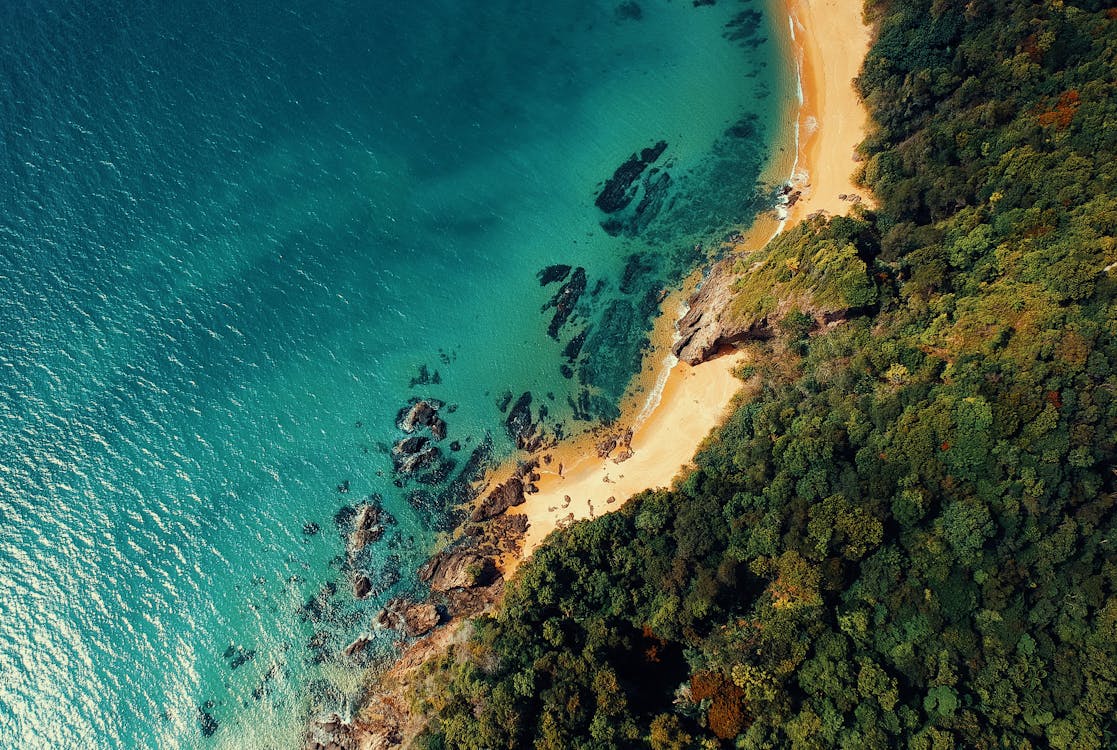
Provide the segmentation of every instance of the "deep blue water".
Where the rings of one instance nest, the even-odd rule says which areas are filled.
[[[307,711],[344,703],[356,690],[361,670],[335,654],[364,630],[386,596],[415,587],[414,571],[445,522],[445,486],[395,478],[387,447],[400,437],[395,414],[411,397],[441,398],[450,433],[440,445],[454,478],[480,444],[494,461],[511,452],[500,401],[528,390],[547,409],[549,429],[571,432],[610,415],[635,368],[655,295],[699,260],[695,248],[750,220],[788,91],[765,5],[731,0],[700,8],[682,0],[427,2],[146,3],[29,0],[0,4],[0,680],[0,747],[279,748],[294,746]],[[362,602],[354,600],[338,560],[344,549],[334,514],[376,492],[397,522],[362,564],[387,591]],[[608,233],[594,201],[602,184],[630,155],[661,140],[669,146],[654,166],[671,180],[641,214],[642,192]],[[588,285],[570,320],[551,338],[544,306],[558,286],[541,287],[535,273],[557,262],[584,268]],[[302,605],[332,581],[339,585],[322,616],[307,618]],[[583,330],[586,344],[572,363],[562,351]]]

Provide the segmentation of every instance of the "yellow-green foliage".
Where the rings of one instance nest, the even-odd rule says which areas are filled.
[[[735,260],[732,267],[735,277],[732,288],[735,297],[728,311],[731,319],[747,326],[763,322],[774,323],[792,310],[804,311],[816,316],[864,308],[877,302],[877,288],[866,263],[859,255],[858,242],[867,249],[874,243],[871,224],[861,219],[840,218],[833,221],[815,218],[779,235],[761,250],[743,255]]]

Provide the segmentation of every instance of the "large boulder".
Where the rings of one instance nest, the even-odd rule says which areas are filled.
[[[363,550],[366,546],[379,540],[384,535],[384,527],[381,521],[382,509],[377,503],[367,503],[358,507],[354,522],[353,528],[348,537],[348,553],[351,558]]]
[[[496,487],[484,498],[474,510],[471,517],[471,521],[478,522],[494,518],[504,513],[508,508],[525,503],[523,482],[520,477],[514,476]]]
[[[439,552],[419,569],[419,579],[428,582],[433,592],[444,592],[461,588],[467,589],[488,586],[499,576],[494,559],[468,547],[460,547]]]
[[[398,427],[405,432],[412,433],[421,427],[429,427],[438,418],[437,413],[441,406],[441,402],[429,400],[419,400],[402,411],[397,422]]]
[[[393,599],[378,615],[376,621],[380,626],[399,630],[409,637],[419,637],[425,635],[439,625],[442,620],[441,614],[435,605],[429,602],[413,602],[402,599]]]

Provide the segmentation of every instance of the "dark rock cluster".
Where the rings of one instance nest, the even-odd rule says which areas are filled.
[[[614,171],[613,175],[606,181],[602,190],[595,200],[595,205],[605,213],[613,214],[627,207],[635,197],[637,182],[646,169],[660,157],[666,149],[668,144],[661,140],[651,147],[643,149],[639,154],[634,153]]]
[[[548,335],[557,340],[560,330],[573,315],[578,302],[586,290],[587,282],[587,276],[584,268],[578,267],[574,271],[569,280],[562,285],[551,299],[543,305],[541,311],[545,312],[553,307],[555,311],[548,327]]]

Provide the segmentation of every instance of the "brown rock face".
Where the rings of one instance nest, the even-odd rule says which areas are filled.
[[[401,416],[398,422],[399,428],[405,432],[410,433],[421,427],[429,427],[438,419],[437,412],[440,404],[424,400],[420,400],[409,407]]]
[[[353,579],[353,586],[354,596],[358,599],[364,599],[372,592],[372,582],[367,576],[361,573],[356,573]]]
[[[316,719],[310,722],[305,739],[304,746],[305,750],[357,750],[358,744],[354,729],[352,725],[342,720],[336,712],[327,716]]]
[[[436,607],[428,602],[407,607],[403,611],[404,632],[411,637],[417,637],[425,634],[433,629],[440,623],[441,619]]]
[[[453,589],[483,587],[493,582],[499,574],[493,559],[467,547],[460,547],[455,549],[442,551],[430,559],[419,571],[419,579],[429,583],[432,591],[439,592],[447,592]]]
[[[735,277],[731,269],[732,258],[719,261],[713,268],[701,288],[689,301],[689,311],[679,322],[678,327],[681,338],[672,349],[676,357],[692,365],[699,364],[717,353],[721,347],[742,341],[772,338],[772,332],[765,322],[755,325],[744,325],[731,321],[727,313],[734,296],[733,285]]]
[[[376,542],[383,536],[384,528],[381,522],[382,509],[376,504],[369,503],[360,506],[355,517],[354,527],[348,539],[348,553],[351,557],[359,552],[368,544]]]
[[[472,514],[472,521],[478,522],[496,517],[505,512],[508,508],[519,505],[525,502],[523,481],[519,478],[514,476],[505,482],[499,485],[487,496],[481,502]]]
[[[403,631],[408,637],[419,637],[431,631],[441,623],[441,616],[434,604],[427,602],[416,603],[401,599],[394,599],[377,615],[377,623],[383,626]]]
[[[362,636],[357,638],[353,641],[343,650],[343,654],[347,657],[353,657],[364,651],[371,642],[367,637]]]

